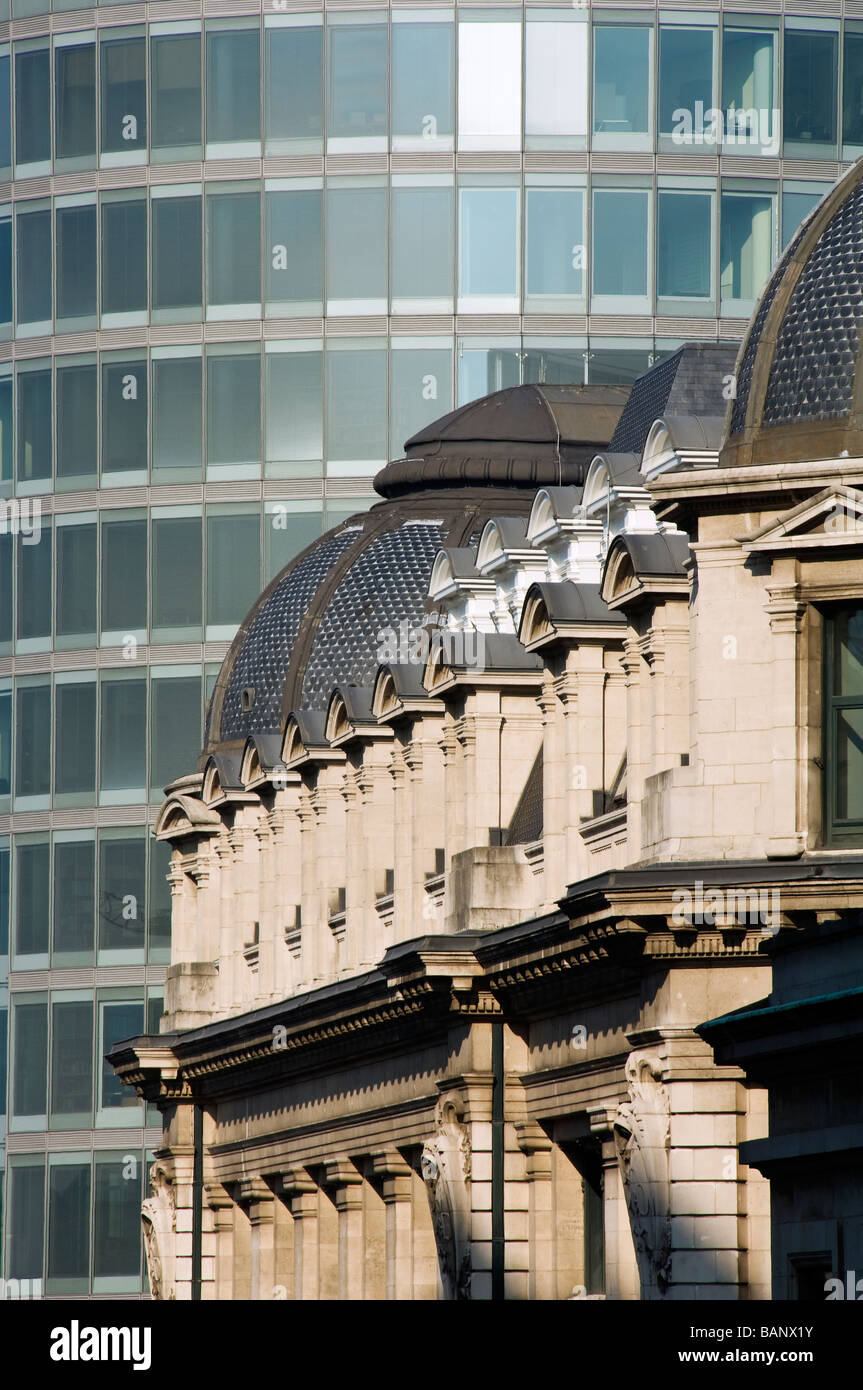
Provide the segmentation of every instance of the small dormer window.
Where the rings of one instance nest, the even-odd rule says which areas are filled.
[[[255,702],[255,687],[251,686],[247,686],[242,689],[241,696],[241,705],[243,713],[248,713],[254,708]]]

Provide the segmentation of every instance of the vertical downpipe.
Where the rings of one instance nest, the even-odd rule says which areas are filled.
[[[202,1219],[203,1197],[203,1111],[198,1103],[194,1101],[193,1138],[194,1155],[193,1160],[192,1254],[192,1286],[191,1295],[193,1301],[201,1301],[202,1267]]]
[[[492,1022],[492,1188],[491,1192],[492,1212],[492,1301],[503,1301],[505,1297],[504,1162],[504,1044],[503,1019]]]

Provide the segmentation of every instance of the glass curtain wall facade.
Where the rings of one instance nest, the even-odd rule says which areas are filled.
[[[195,765],[207,695],[237,625],[268,578],[326,527],[372,501],[371,477],[417,428],[466,400],[521,382],[627,382],[685,339],[739,338],[769,268],[805,214],[863,148],[863,24],[819,0],[818,18],[785,17],[767,1],[753,14],[636,7],[330,6],[263,0],[261,11],[205,0],[203,18],[171,0],[81,9],[68,0],[0,0],[0,1112],[3,1275],[41,1281],[43,1293],[140,1296],[143,1287],[137,1212],[156,1118],[116,1086],[101,1058],[114,1040],[157,1026],[170,937],[166,853],[148,837],[165,782]]]

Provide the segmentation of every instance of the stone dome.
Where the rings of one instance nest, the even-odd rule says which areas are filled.
[[[863,401],[860,390],[861,319],[863,315],[863,161],[858,161],[814,209],[796,233],[765,286],[738,356],[736,367],[736,394],[728,411],[727,437],[720,460],[722,466],[800,462],[863,453]]]
[[[267,587],[239,629],[217,679],[208,714],[204,754],[239,752],[250,735],[265,739],[281,732],[291,710],[324,711],[334,687],[369,687],[379,666],[380,632],[422,621],[433,562],[440,548],[476,545],[485,524],[492,516],[528,517],[537,488],[546,485],[581,485],[592,455],[608,444],[629,393],[625,388],[606,386],[523,386],[499,392],[447,415],[407,441],[405,458],[383,468],[374,483],[384,500],[325,534],[291,561]]]

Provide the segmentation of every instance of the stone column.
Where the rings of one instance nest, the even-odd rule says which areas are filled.
[[[220,1183],[209,1183],[205,1187],[207,1205],[213,1213],[213,1221],[216,1248],[215,1259],[215,1290],[214,1297],[219,1301],[231,1301],[233,1297],[233,1237],[234,1203],[224,1186]]]
[[[274,1207],[274,1193],[259,1175],[240,1182],[238,1199],[247,1212],[251,1235],[251,1301],[267,1301],[272,1299],[275,1286]]]
[[[338,1213],[338,1296],[341,1301],[355,1301],[364,1298],[363,1177],[348,1158],[327,1161],[324,1170],[324,1184],[332,1190],[334,1202]]]
[[[382,1197],[386,1208],[386,1296],[388,1300],[406,1300],[414,1297],[413,1246],[413,1198],[414,1176],[412,1170],[398,1150],[387,1150],[374,1155],[372,1162],[372,1175],[380,1181]]]
[[[552,1142],[540,1125],[530,1122],[515,1126],[519,1147],[526,1157],[525,1169],[529,1192],[527,1232],[529,1257],[528,1264],[528,1297],[530,1301],[555,1299],[554,1223],[552,1205]]]
[[[606,1298],[610,1300],[640,1300],[640,1284],[628,1212],[620,1178],[617,1146],[614,1138],[613,1127],[618,1108],[601,1106],[588,1110],[591,1133],[601,1140],[605,1250]]]
[[[319,1295],[318,1221],[319,1192],[317,1185],[304,1168],[294,1168],[282,1174],[281,1189],[289,1201],[294,1224],[294,1297],[299,1300],[317,1300]]]
[[[768,584],[769,601],[767,607],[772,637],[770,672],[772,691],[770,702],[772,729],[770,736],[771,792],[769,799],[773,817],[771,832],[767,840],[767,855],[779,857],[797,856],[805,847],[806,819],[801,781],[801,770],[807,766],[802,746],[806,731],[798,726],[798,651],[799,637],[805,606],[800,600],[798,586],[790,583],[780,587]]]

